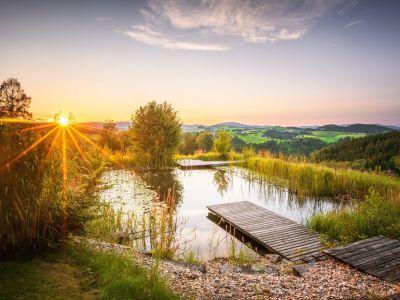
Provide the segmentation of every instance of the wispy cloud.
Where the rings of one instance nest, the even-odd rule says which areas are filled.
[[[166,36],[163,33],[154,31],[146,26],[139,25],[133,27],[132,30],[128,30],[121,33],[128,36],[137,41],[151,45],[169,49],[174,50],[180,49],[181,50],[190,50],[213,51],[225,51],[231,49],[225,46],[213,44],[204,44],[177,40]]]
[[[283,0],[223,0],[219,1],[213,0],[192,1],[188,0],[148,0],[148,6],[140,11],[144,19],[144,23],[124,32],[125,34],[138,41],[152,45],[172,49],[219,51],[227,50],[237,43],[263,43],[301,39],[311,27],[326,14],[335,10],[336,14],[349,7],[348,1],[342,0],[307,0],[303,1]],[[353,0],[351,7],[356,5],[357,1]],[[227,42],[231,46],[224,46]],[[220,40],[224,41],[222,46]],[[215,42],[210,44],[210,40]]]
[[[362,20],[357,20],[346,24],[343,28],[345,28],[345,29],[360,25],[361,24],[365,21]]]

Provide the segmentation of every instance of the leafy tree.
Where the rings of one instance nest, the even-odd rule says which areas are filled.
[[[186,155],[193,154],[197,150],[198,146],[197,142],[196,141],[196,135],[195,133],[187,132],[185,134],[184,132],[182,143],[179,148],[179,152]]]
[[[215,150],[221,154],[226,157],[228,154],[232,149],[232,138],[231,134],[227,131],[223,129],[221,129],[216,132],[216,140],[215,138],[214,144]]]
[[[208,152],[211,151],[214,143],[214,138],[213,134],[207,131],[203,131],[197,136],[196,141],[198,148],[204,152]]]
[[[106,120],[104,124],[100,133],[100,142],[103,146],[115,151],[116,150],[118,150],[122,147],[118,138],[118,131],[117,124],[111,120]]]
[[[28,119],[32,117],[32,114],[28,111],[31,101],[31,97],[27,96],[21,86],[20,82],[16,78],[11,78],[6,80],[1,84],[0,89],[0,118],[9,118]]]
[[[153,167],[161,167],[173,163],[173,155],[176,151],[179,145],[181,138],[181,127],[182,123],[175,110],[173,109],[171,105],[165,102],[159,104],[154,101],[150,101],[146,106],[141,106],[132,117],[132,128],[131,130],[137,152],[138,155],[142,158],[144,163]]]

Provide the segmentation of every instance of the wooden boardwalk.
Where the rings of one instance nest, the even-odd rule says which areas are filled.
[[[189,159],[180,159],[182,160],[177,160],[176,163],[180,168],[185,169],[207,168],[209,168],[219,166],[224,166],[242,163],[243,161],[208,161]]]
[[[302,225],[247,201],[242,202],[228,203],[217,205],[208,206],[209,211],[223,221],[268,250],[270,252],[279,254],[287,259],[296,262],[311,262],[325,258],[324,254],[320,252],[323,248],[321,243],[319,234],[310,231]]]
[[[400,282],[400,241],[381,236],[378,236],[363,240],[343,246],[338,247],[333,249],[325,250],[323,252],[345,263],[349,264],[359,270],[387,281],[394,282]]]

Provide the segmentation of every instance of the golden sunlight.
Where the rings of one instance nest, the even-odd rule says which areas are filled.
[[[63,126],[67,126],[69,123],[69,119],[65,117],[60,117],[60,119],[58,121],[59,125]]]

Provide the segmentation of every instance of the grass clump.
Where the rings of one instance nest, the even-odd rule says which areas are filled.
[[[400,203],[399,199],[388,199],[383,196],[371,188],[363,201],[352,206],[341,210],[330,212],[317,214],[311,217],[308,223],[308,227],[322,233],[330,240],[336,240],[340,242],[346,243],[378,235],[384,235],[396,238],[400,238]]]
[[[87,268],[91,273],[95,280],[95,285],[99,290],[101,299],[178,299],[178,296],[174,295],[168,288],[164,280],[159,276],[158,267],[154,265],[152,270],[147,270],[140,266],[135,264],[129,256],[112,253],[101,253],[93,251],[88,248],[73,248],[68,252],[68,256],[81,265]]]
[[[217,152],[211,151],[212,152],[207,152],[203,153],[203,152],[196,153],[192,155],[178,155],[174,158],[177,159],[194,159],[207,161],[226,160],[243,160],[243,155],[232,151],[228,153],[227,154],[226,156]]]

